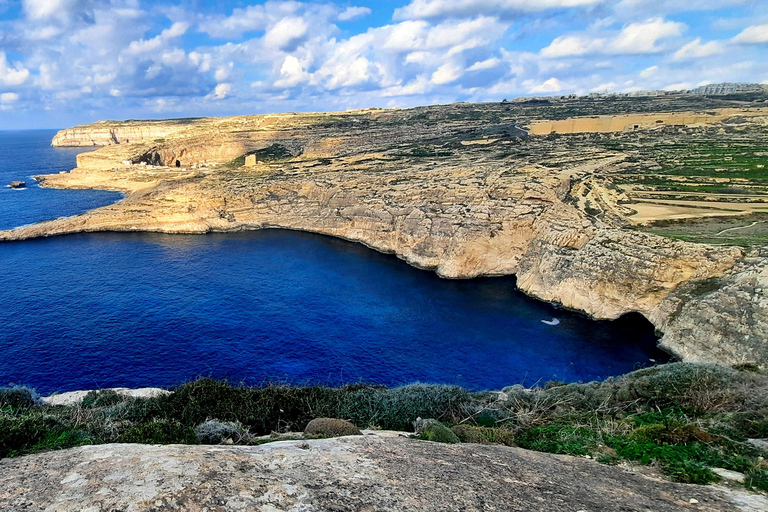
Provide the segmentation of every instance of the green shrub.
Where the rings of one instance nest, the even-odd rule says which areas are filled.
[[[720,481],[720,477],[712,471],[707,465],[697,461],[691,460],[672,460],[662,462],[662,469],[666,475],[675,481],[683,483],[687,483],[704,485]]]
[[[8,407],[15,409],[19,409],[30,408],[36,404],[37,394],[32,389],[22,386],[13,386],[9,387],[0,387],[0,411]]]
[[[194,429],[183,425],[176,421],[158,419],[147,423],[142,423],[131,427],[125,430],[121,435],[119,441],[125,443],[156,444],[197,444],[198,442]]]
[[[448,427],[438,423],[427,426],[419,436],[420,439],[441,443],[454,444],[461,442],[459,439]]]
[[[580,455],[588,455],[601,441],[601,435],[587,428],[556,424],[540,427],[535,427],[523,432],[515,437],[515,441],[518,446],[532,450],[559,454]]]
[[[464,389],[456,386],[413,384],[390,389],[366,388],[350,393],[340,393],[337,417],[349,418],[356,425],[374,425],[385,429],[398,430],[409,430],[417,417],[437,418],[448,422],[460,416],[471,399],[471,394]]]
[[[330,418],[316,418],[309,422],[304,430],[304,434],[310,436],[324,437],[328,438],[345,436],[362,435],[359,429],[353,424],[346,420]]]
[[[508,430],[497,428],[488,428],[463,424],[457,425],[451,428],[452,432],[457,436],[460,441],[464,443],[487,444],[511,446],[515,446],[513,433]]]
[[[54,416],[42,414],[33,414],[14,417],[0,414],[0,458],[28,452],[36,445],[50,436],[58,436],[72,429],[68,423]]]
[[[747,489],[754,490],[768,491],[768,470],[762,469],[751,469],[746,472],[745,486]]]
[[[44,435],[30,450],[35,452],[69,448],[83,445],[94,444],[94,438],[83,431],[77,430],[65,430],[61,431],[51,431]]]

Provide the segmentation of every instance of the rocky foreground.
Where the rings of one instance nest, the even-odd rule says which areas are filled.
[[[55,145],[108,145],[78,157],[78,168],[69,173],[37,177],[43,187],[119,189],[128,195],[122,202],[79,215],[0,233],[0,241],[79,232],[106,231],[144,231],[184,233],[280,228],[310,231],[357,241],[450,279],[492,275],[516,275],[518,288],[532,296],[608,320],[637,311],[664,333],[661,345],[687,361],[734,363],[746,361],[768,362],[768,273],[760,250],[687,243],[642,232],[634,228],[626,196],[615,184],[629,166],[636,168],[643,155],[616,151],[604,137],[632,137],[633,130],[682,131],[714,127],[762,130],[768,123],[768,112],[760,103],[686,96],[660,99],[593,101],[587,99],[427,107],[408,110],[372,110],[322,114],[293,114],[152,122],[98,123],[59,132]],[[586,114],[607,116],[605,122],[571,123],[567,126],[596,126],[595,133],[551,134],[554,125],[544,121]],[[547,135],[527,135],[527,130],[545,123]],[[642,122],[631,116],[617,120],[616,113],[644,113]],[[682,112],[654,119],[648,112]]]
[[[0,508],[7,512],[39,510],[58,511],[157,511],[164,510],[207,511],[403,511],[619,511],[707,511],[768,510],[768,501],[764,496],[726,488],[676,484],[654,477],[584,459],[533,452],[510,447],[471,445],[451,445],[406,439],[392,432],[321,440],[275,442],[264,446],[156,446],[121,444],[91,446],[0,461]]]

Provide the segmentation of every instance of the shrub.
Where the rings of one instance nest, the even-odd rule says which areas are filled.
[[[733,390],[735,384],[741,381],[740,373],[731,368],[715,365],[680,363],[672,363],[633,372],[622,378],[616,395],[617,399],[625,402],[637,400],[663,407],[680,406],[689,407],[701,412],[719,412],[738,401],[738,396]]]
[[[531,428],[515,437],[515,441],[518,446],[533,450],[552,453],[575,455],[587,455],[601,442],[600,434],[589,429],[585,428],[559,424]]]
[[[390,389],[368,388],[349,393],[340,393],[337,416],[347,418],[357,425],[373,425],[392,430],[409,430],[417,417],[432,417],[448,421],[454,420],[461,415],[465,407],[470,403],[471,394],[464,389],[456,386],[414,384]]]
[[[362,435],[361,431],[353,424],[347,420],[328,418],[316,418],[309,422],[304,430],[304,434],[309,436],[326,437],[336,437],[358,435]]]
[[[57,436],[72,429],[67,423],[54,416],[41,414],[34,414],[13,417],[0,414],[0,458],[11,456],[29,451],[38,443],[49,436]]]
[[[457,425],[451,428],[452,431],[462,443],[489,444],[511,446],[515,446],[513,433],[508,430],[497,428],[490,428],[467,425]]]
[[[35,405],[38,396],[36,392],[29,388],[21,386],[14,386],[10,387],[4,387],[0,388],[0,410],[9,407],[16,409],[30,408]]]
[[[459,438],[447,427],[439,423],[428,425],[419,436],[420,439],[442,443],[455,444],[460,442]]]
[[[768,470],[762,469],[753,469],[746,472],[745,486],[749,489],[752,490],[752,489],[764,491],[768,491]]]
[[[106,390],[91,391],[87,393],[81,402],[81,406],[87,408],[107,407],[117,405],[125,400],[124,396],[111,389],[104,389]]]
[[[209,420],[202,423],[195,428],[195,433],[198,439],[201,444],[220,444],[228,440],[230,440],[235,443],[239,442],[247,433],[238,423],[232,422],[223,422],[216,420]]]
[[[197,444],[198,442],[194,429],[175,421],[157,419],[148,423],[144,423],[132,426],[124,431],[120,437],[120,442],[129,443],[152,444]]]

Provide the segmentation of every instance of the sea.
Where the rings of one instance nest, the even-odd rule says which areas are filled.
[[[369,383],[393,386],[416,382],[460,385],[472,390],[500,389],[504,386],[599,380],[670,360],[657,346],[653,326],[639,315],[628,315],[616,321],[598,321],[527,297],[516,290],[514,276],[450,281],[358,244],[320,235],[284,230],[264,230],[225,234],[185,235],[126,233],[79,234],[0,244],[0,385],[28,385],[42,394],[108,387],[174,386],[195,378],[210,377],[248,385]],[[57,190],[38,187],[31,176],[70,170],[80,149],[51,148],[52,131],[0,132],[0,230],[79,213],[123,199],[121,194],[107,191]],[[27,181],[27,189],[15,190],[3,186],[13,180]]]

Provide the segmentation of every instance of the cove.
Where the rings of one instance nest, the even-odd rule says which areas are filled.
[[[452,281],[412,267],[393,256],[379,253],[358,244],[314,234],[277,230],[251,232],[202,235],[175,235],[120,233],[85,234],[0,244],[0,385],[11,383],[30,385],[42,393],[109,387],[173,386],[202,375],[247,383],[336,384],[362,382],[394,385],[417,382],[457,384],[473,390],[497,389],[514,384],[532,385],[554,379],[568,382],[601,379],[668,359],[657,347],[651,323],[632,315],[613,322],[595,321],[528,298],[515,289],[513,277]]]
[[[122,193],[99,190],[59,190],[39,187],[32,177],[41,174],[53,174],[63,171],[68,171],[76,166],[75,158],[78,153],[94,150],[96,148],[54,148],[49,145],[56,130],[33,130],[35,131],[0,132],[0,230],[10,229],[28,224],[77,214],[118,201],[123,197]],[[26,182],[26,188],[18,190],[11,189],[6,185],[15,180]]]

